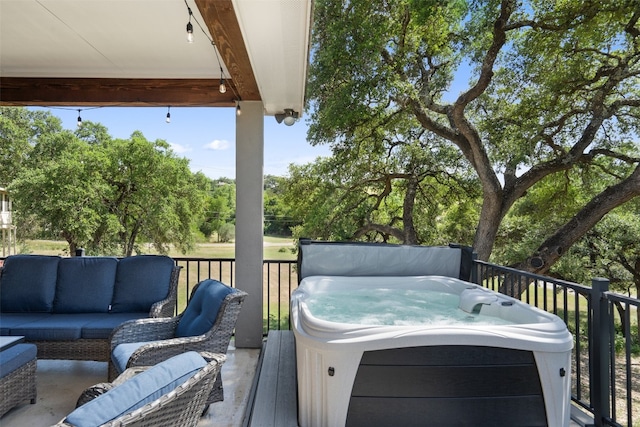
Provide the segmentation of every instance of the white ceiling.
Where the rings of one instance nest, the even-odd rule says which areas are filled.
[[[162,78],[167,79],[220,78],[220,65],[227,79],[230,75],[224,63],[219,63],[206,26],[194,0],[186,0],[193,13],[195,43],[186,43],[186,25],[189,18],[187,6],[184,0],[0,0],[0,76],[54,78],[64,77],[115,78]],[[306,79],[312,0],[233,0],[233,4],[266,113],[273,115],[289,108],[302,112]],[[205,36],[196,21],[204,28]]]

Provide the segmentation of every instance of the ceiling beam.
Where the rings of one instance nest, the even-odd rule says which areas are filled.
[[[27,106],[31,105],[44,106],[177,106],[225,107],[234,106],[237,100],[252,101],[261,100],[257,84],[234,9],[231,0],[196,0],[197,5],[226,67],[230,74],[225,82],[227,89],[225,95],[219,92],[220,79],[175,79],[75,78],[42,78],[0,77],[0,106]]]
[[[226,107],[235,105],[236,98],[234,94],[235,88],[232,81],[226,81],[227,91],[224,95],[219,92],[220,79],[122,79],[100,78],[26,78],[0,77],[0,106],[26,106],[30,105],[47,106],[189,106],[211,106]]]
[[[240,98],[244,101],[259,101],[261,98],[257,83],[245,44],[238,20],[231,0],[194,0],[222,57],[222,60],[226,66]]]

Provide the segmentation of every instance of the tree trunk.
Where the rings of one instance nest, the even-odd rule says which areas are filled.
[[[413,220],[413,213],[417,191],[419,184],[418,177],[412,174],[407,180],[407,188],[405,194],[403,205],[403,218],[404,244],[412,245],[416,245],[419,243]]]
[[[590,201],[570,220],[542,243],[536,252],[522,262],[513,267],[518,269],[539,274],[546,274],[553,264],[577,241],[610,211],[635,197],[640,196],[640,164],[635,169],[627,178],[615,185],[608,187]]]

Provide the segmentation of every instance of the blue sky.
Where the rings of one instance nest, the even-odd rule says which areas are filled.
[[[235,108],[182,108],[174,107],[170,109],[172,123],[166,123],[167,107],[103,107],[82,109],[81,114],[82,120],[100,123],[107,127],[110,135],[115,138],[127,138],[136,130],[141,131],[148,140],[162,139],[170,143],[178,156],[189,158],[192,171],[201,171],[210,178],[228,177],[235,178]],[[289,163],[302,164],[312,162],[316,157],[331,155],[328,146],[314,147],[306,142],[307,127],[304,116],[292,126],[277,123],[274,117],[266,116],[264,128],[265,136],[264,173],[270,175],[287,176]],[[73,107],[55,108],[42,108],[37,109],[47,110],[62,120],[64,129],[76,130],[78,111]]]

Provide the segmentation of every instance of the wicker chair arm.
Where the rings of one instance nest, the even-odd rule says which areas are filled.
[[[205,335],[200,336],[165,339],[161,341],[156,341],[143,345],[134,351],[127,363],[126,369],[143,366],[153,366],[169,358],[188,351],[197,351],[201,353],[208,351],[207,339]]]
[[[76,403],[76,408],[77,408],[112,389],[114,387],[113,383],[100,383],[92,386],[84,390],[79,397]]]
[[[174,315],[176,307],[178,283],[180,272],[182,267],[178,266],[175,266],[172,271],[170,279],[169,293],[165,299],[157,302],[152,305],[149,315],[149,317],[170,317]]]
[[[172,338],[175,334],[175,330],[180,319],[180,315],[175,317],[149,318],[128,321],[123,323],[114,329],[109,339],[111,351],[119,344],[134,342],[162,340]]]

